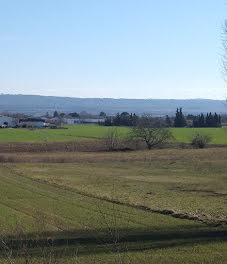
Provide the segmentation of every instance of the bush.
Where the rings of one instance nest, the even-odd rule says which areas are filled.
[[[197,132],[194,136],[191,143],[192,143],[192,145],[200,148],[204,148],[206,145],[207,144],[211,141],[211,137],[208,135],[207,135]]]

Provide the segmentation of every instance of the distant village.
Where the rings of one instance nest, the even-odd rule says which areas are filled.
[[[71,113],[67,114],[61,113],[59,114],[56,110],[52,115],[48,113],[43,116],[28,116],[23,114],[17,113],[11,113],[5,112],[0,115],[0,128],[52,128],[52,129],[61,127],[61,125],[92,124],[99,124],[105,122],[106,115],[103,111],[98,115],[92,115],[84,111],[79,114],[75,112],[76,113]]]
[[[67,127],[62,125],[92,124],[108,126],[127,126],[132,127],[137,125],[141,118],[142,119],[144,115],[140,116],[133,113],[124,112],[115,114],[111,116],[101,111],[98,115],[91,114],[84,111],[79,113],[75,112],[71,113],[58,113],[56,110],[52,113],[47,113],[41,116],[30,116],[20,113],[13,113],[5,112],[0,115],[0,128],[26,128],[30,129],[37,128],[48,128],[52,129],[59,128],[65,128]],[[187,116],[183,115],[182,108],[177,108],[175,116],[168,117],[168,115],[156,117],[152,116],[154,121],[157,126],[168,127],[219,127],[227,125],[227,115],[219,115],[216,113],[210,113],[195,115],[188,114]],[[144,116],[152,118],[149,114]]]

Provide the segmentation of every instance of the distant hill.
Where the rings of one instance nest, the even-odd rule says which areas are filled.
[[[138,113],[136,114],[149,113],[155,115],[167,115],[165,114],[173,115],[175,112],[177,107],[182,107],[185,114],[191,113],[192,114],[197,114],[203,112],[216,112],[220,114],[227,114],[227,103],[223,100],[195,99],[187,99],[183,100],[171,99],[122,99],[100,98],[80,98],[60,97],[48,96],[26,95],[16,95],[2,94],[0,97],[0,111],[19,112],[27,114],[34,114],[41,115],[47,112],[52,112],[56,110],[64,113],[85,111],[96,114],[102,111],[106,112],[108,114],[113,114],[125,111]]]

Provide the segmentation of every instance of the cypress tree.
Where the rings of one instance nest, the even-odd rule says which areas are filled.
[[[219,127],[219,117],[215,111],[214,118],[215,125],[214,123],[215,127]]]
[[[210,112],[208,116],[208,120],[207,125],[209,127],[215,127],[215,121],[214,117],[211,112]]]
[[[179,127],[179,111],[177,107],[175,118],[174,121],[174,125],[175,127]]]
[[[205,125],[205,118],[202,112],[200,116],[199,114],[198,122],[198,126],[200,127],[204,127]]]
[[[221,121],[221,115],[219,115],[218,118],[218,124],[220,128],[222,126]]]
[[[174,121],[174,126],[177,127],[185,127],[187,124],[186,120],[182,112],[182,108],[178,109],[177,107],[176,115]]]

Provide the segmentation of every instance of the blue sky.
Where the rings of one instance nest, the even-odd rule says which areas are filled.
[[[224,21],[227,17],[227,1],[222,0],[78,0],[0,0],[0,93],[53,95],[58,96],[85,97],[142,98],[200,98],[223,99],[227,96],[227,88],[222,76],[221,58],[222,50],[222,28]]]

